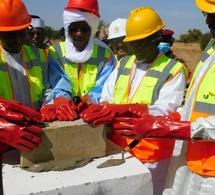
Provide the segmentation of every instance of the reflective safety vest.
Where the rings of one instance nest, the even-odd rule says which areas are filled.
[[[30,47],[26,45],[24,45],[21,52],[22,52],[22,57],[24,65],[23,68],[24,68],[26,72],[27,78],[26,82],[22,83],[23,88],[29,89],[31,102],[32,102],[32,108],[39,110],[41,106],[41,101],[43,97],[43,92],[44,88],[43,81],[43,74],[44,70],[48,68],[46,51],[41,49]],[[5,57],[3,53],[2,48],[0,48],[0,96],[8,100],[14,100],[14,90],[12,86],[11,79],[10,79],[12,75],[10,74],[13,74],[8,71],[8,65],[6,61]],[[28,95],[27,93],[26,96]]]
[[[215,81],[215,62],[207,71],[202,78],[198,86],[197,93],[196,93],[192,109],[192,113],[190,117],[191,122],[195,121],[198,117],[203,117],[205,118],[215,114],[215,89],[214,85]],[[198,141],[193,143],[191,142],[188,143],[187,156],[187,164],[192,171],[201,175],[211,176],[215,177],[215,142],[211,142],[209,141],[205,142],[201,141]],[[215,49],[215,40],[212,40],[207,46],[204,51],[197,66],[197,68],[194,73],[193,78],[189,87],[187,96],[189,96],[190,90],[192,87],[195,78],[199,69],[203,64],[204,62],[210,55]]]
[[[66,55],[65,42],[59,42],[61,43],[55,45],[51,47],[51,50],[54,50],[53,55],[63,66],[63,68],[70,79],[70,80],[72,87],[72,95],[75,96],[84,96],[84,95],[89,93],[92,88],[95,87],[97,78],[103,69],[106,63],[110,60],[112,56],[111,51],[106,48],[100,46],[96,44],[94,44],[93,52],[91,58],[85,62],[81,63],[76,63],[72,62],[65,57]]]
[[[161,54],[154,61],[139,85],[133,97],[129,101],[130,87],[131,81],[132,71],[134,64],[135,56],[125,57],[119,62],[119,66],[118,75],[115,86],[114,91],[114,103],[117,104],[136,103],[140,103],[149,105],[153,105],[158,98],[160,90],[165,83],[169,81],[173,78],[182,70],[184,70],[186,76],[188,73],[186,67],[181,63],[169,58],[163,54]],[[130,152],[143,162],[153,162],[165,159],[171,156],[173,151],[175,141],[170,139],[152,138],[145,138]],[[124,139],[121,137],[116,135],[114,132],[110,139],[123,148],[133,140],[129,139]]]
[[[46,51],[41,49],[30,47],[26,45],[24,45],[21,52],[22,52],[22,57],[24,65],[24,68],[26,72],[27,78],[26,82],[22,83],[23,88],[29,89],[31,102],[32,102],[32,108],[39,110],[41,106],[41,101],[43,97],[43,88],[44,90],[43,81],[43,74],[44,70],[48,68]],[[8,100],[14,100],[14,93],[11,81],[10,79],[13,75],[9,72],[8,65],[7,63],[1,47],[0,48],[0,96]],[[7,147],[7,144],[0,142],[0,159],[2,159],[3,152],[4,152]],[[25,93],[26,97],[29,94]]]

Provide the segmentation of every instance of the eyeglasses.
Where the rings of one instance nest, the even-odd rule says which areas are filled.
[[[43,32],[31,31],[27,33],[31,36],[34,36],[36,34],[38,36],[44,36],[46,34]]]
[[[215,17],[215,13],[208,13],[204,11],[202,11],[202,13],[204,17],[208,17],[208,15],[210,15],[214,17]]]
[[[111,44],[117,44],[121,42],[123,42],[123,41],[125,37],[126,36],[122,36],[124,37],[116,38],[110,40]]]
[[[71,34],[75,33],[79,31],[85,34],[89,33],[90,31],[91,33],[91,27],[89,26],[78,27],[74,26],[69,26],[68,29],[70,34]]]

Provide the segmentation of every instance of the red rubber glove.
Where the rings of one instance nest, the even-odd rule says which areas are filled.
[[[93,104],[87,105],[87,106],[79,115],[85,122],[85,118],[87,120],[88,115],[93,114],[91,113],[101,112],[101,111],[103,107],[104,106],[109,104],[109,103],[108,101],[104,101],[98,104]]]
[[[12,100],[7,100],[1,97],[0,98],[0,116],[8,120],[17,121],[21,121],[25,120],[26,121],[30,121],[39,122],[41,118],[42,117],[40,113],[36,111],[31,108],[26,106],[19,102]]]
[[[83,100],[77,105],[77,110],[79,114],[86,110],[90,105],[87,101]]]
[[[180,113],[178,112],[171,112],[171,113],[165,116],[161,116],[161,118],[166,119],[172,121],[180,121],[181,117]]]
[[[32,150],[37,148],[39,143],[42,141],[40,137],[41,133],[42,135],[42,131],[39,127],[32,125],[28,124],[27,122],[22,124],[21,123],[17,123],[17,124],[9,122],[6,120],[2,118],[0,118],[0,141],[12,146],[12,147],[16,148],[20,150],[28,151],[32,151]]]
[[[93,125],[97,125],[114,122],[116,117],[124,116],[132,116],[132,113],[130,112],[129,111],[130,108],[137,107],[142,107],[142,110],[145,110],[146,113],[148,113],[148,106],[145,104],[110,104],[103,106],[104,107],[100,110],[93,113],[89,113],[86,117],[85,115],[85,120],[88,122],[93,122]]]
[[[81,118],[82,118],[84,122],[93,122],[93,121],[92,119],[88,119],[88,117],[94,114],[102,113],[101,112],[102,108],[103,110],[103,105],[97,104],[91,104],[93,105],[89,105],[89,107],[79,114]]]
[[[79,117],[77,113],[77,108],[75,104],[69,99],[64,97],[59,97],[54,99],[54,104],[56,108],[57,118],[58,120],[63,121],[73,121],[79,118]]]
[[[128,117],[122,117],[116,118],[117,124],[116,122],[113,126],[116,132],[121,134],[122,136],[127,137],[132,139],[151,138],[158,138],[156,137],[163,138],[169,138],[186,139],[190,139],[191,127],[190,128],[191,123],[187,121],[178,121],[177,117],[175,118],[171,116],[169,117],[158,117],[147,114],[140,118]]]
[[[146,111],[146,108],[142,106],[140,107],[133,107],[129,108],[129,112],[131,112],[134,117],[142,117],[147,114],[148,116],[148,111]],[[163,118],[165,118],[169,120],[176,120],[180,121],[181,116],[179,112],[171,112],[171,113],[165,116],[160,116]]]
[[[95,103],[90,97],[87,93],[86,95],[85,95],[81,98],[81,102],[77,105],[77,109],[79,114],[81,113],[88,108],[91,104],[95,104]]]
[[[55,107],[53,104],[47,104],[43,106],[40,110],[41,116],[42,114],[41,122],[52,122],[56,120],[57,120],[56,108]]]

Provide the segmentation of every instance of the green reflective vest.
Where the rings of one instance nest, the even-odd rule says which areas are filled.
[[[149,105],[153,105],[158,98],[160,90],[165,83],[169,81],[173,78],[182,70],[184,70],[185,76],[188,74],[187,68],[181,63],[169,58],[163,54],[162,54],[154,61],[144,77],[143,77],[141,82],[132,98],[129,101],[130,87],[131,79],[135,56],[130,56],[122,58],[119,65],[118,75],[115,86],[114,91],[114,104],[140,103]],[[153,162],[169,158],[172,154],[174,147],[174,140],[168,139],[159,139],[147,138],[142,140],[136,147],[132,149],[131,153],[141,161],[144,162]],[[115,139],[117,144],[122,147],[125,147],[125,140],[119,139]],[[134,140],[126,139],[127,144],[131,143]]]
[[[22,59],[24,64],[24,68],[26,72],[27,78],[26,82],[22,82],[23,88],[29,89],[30,94],[26,94],[26,95],[30,95],[30,97],[32,104],[32,108],[37,109],[41,108],[41,100],[43,97],[43,88],[44,90],[43,81],[43,71],[48,68],[47,67],[47,60],[46,51],[41,49],[30,47],[26,45],[24,45],[21,52],[22,52]],[[0,96],[6,98],[4,99],[13,100],[14,98],[14,91],[12,90],[19,90],[17,89],[13,89],[10,77],[14,76],[16,75],[10,75],[13,74],[9,72],[7,63],[3,53],[2,48],[0,50]]]
[[[195,121],[197,117],[207,117],[211,115],[215,115],[215,89],[213,84],[215,83],[215,67],[213,64],[207,71],[207,72],[201,80],[201,81],[198,86],[198,92],[195,98],[195,103],[193,107],[193,110],[192,115],[190,118],[191,121]],[[193,76],[190,85],[188,89],[186,99],[189,94],[194,82],[196,75],[204,62],[210,55],[215,49],[215,39],[212,39],[209,43],[204,50],[202,55],[201,56],[197,66],[193,74]]]
[[[186,77],[188,73],[187,68],[181,63],[177,61],[171,59],[164,55],[159,56],[151,66],[142,80],[134,96],[129,101],[129,93],[128,89],[130,89],[130,81],[132,68],[134,64],[135,57],[134,55],[123,58],[120,62],[116,84],[114,90],[114,99],[115,103],[123,104],[128,103],[134,103],[138,102],[140,103],[144,103],[148,105],[153,105],[158,98],[160,90],[165,83],[165,82],[174,77],[177,73],[183,69]]]
[[[72,62],[66,58],[65,42],[61,42],[61,43],[55,45],[50,48],[53,52],[54,50],[53,55],[63,66],[63,68],[70,79],[70,80],[72,87],[72,95],[75,96],[79,95],[81,97],[89,93],[91,89],[95,86],[97,77],[103,69],[106,63],[111,57],[111,51],[107,49],[96,44],[94,44],[93,52],[91,58],[85,62],[81,63],[76,63]]]
[[[203,76],[200,81],[194,98],[194,102],[190,119],[191,122],[201,117],[206,118],[210,116],[215,115],[215,89],[214,85],[215,81],[215,61],[208,69]],[[192,171],[196,173],[204,176],[215,177],[215,143],[211,141],[203,142],[205,141],[199,141],[193,142],[189,141],[187,149],[187,164]],[[212,39],[204,50],[199,62],[195,71],[187,93],[187,98],[189,95],[197,75],[205,60],[214,52],[215,48],[215,39]]]

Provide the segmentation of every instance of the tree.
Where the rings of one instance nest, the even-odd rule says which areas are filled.
[[[47,26],[45,26],[46,34],[47,39],[51,39],[49,40],[54,39],[60,39],[61,38],[60,31],[61,30],[55,30],[51,27]]]
[[[189,42],[188,39],[189,41],[188,35],[184,34],[182,34],[181,36],[180,34],[180,39],[178,39],[182,42],[187,43]]]
[[[201,35],[202,37],[202,32],[200,30],[196,29],[189,29],[187,32],[187,34],[184,34],[180,35],[180,41],[181,41],[185,43],[195,42],[199,42]]]
[[[201,31],[197,29],[193,29],[193,31],[191,28],[189,31],[188,29],[188,34],[190,38],[190,41],[193,42],[198,42],[201,36],[202,36],[202,32]]]

